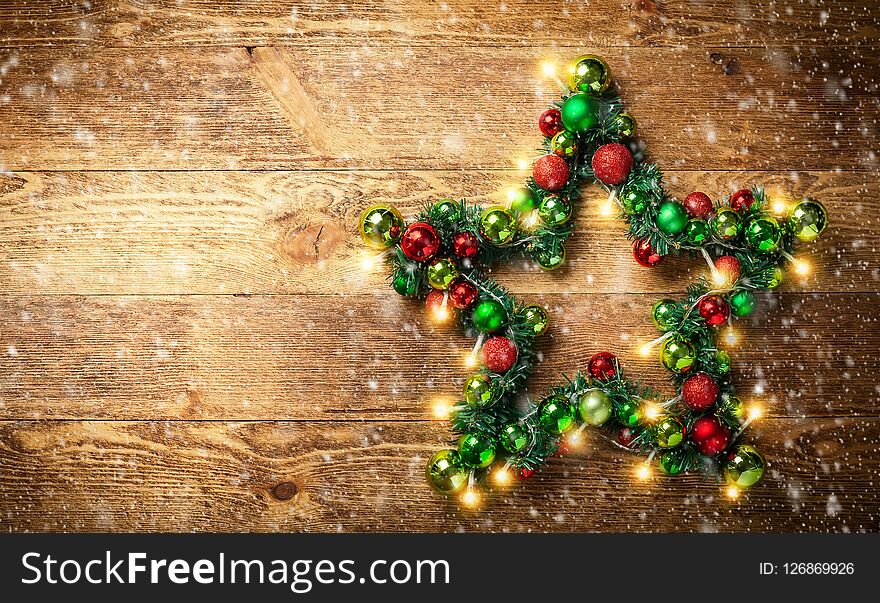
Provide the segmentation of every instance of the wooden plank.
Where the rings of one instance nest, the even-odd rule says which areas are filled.
[[[463,361],[474,341],[463,336],[456,324],[434,326],[424,316],[422,305],[387,292],[357,296],[292,296],[0,297],[0,419],[117,419],[304,420],[427,419],[437,397],[456,397],[468,372]],[[734,357],[733,378],[745,399],[758,398],[773,416],[877,415],[880,409],[877,386],[880,302],[878,294],[790,294],[764,296],[760,311],[736,325],[742,343],[727,347]],[[553,333],[542,345],[543,357],[530,383],[532,397],[539,397],[585,364],[595,352],[607,349],[618,354],[630,376],[671,394],[666,374],[655,357],[643,358],[637,353],[643,343],[657,336],[648,316],[657,295],[560,294],[528,297],[550,309]]]
[[[419,0],[397,3],[363,0],[343,4],[299,1],[279,3],[200,0],[151,2],[146,6],[109,0],[75,3],[59,0],[26,0],[0,6],[0,43],[10,46],[76,44],[92,46],[247,45],[330,46],[372,44],[407,46],[523,46],[586,39],[597,46],[652,46],[707,45],[764,46],[769,40],[776,44],[813,44],[821,40],[838,45],[875,41],[878,35],[876,10],[863,0],[836,0],[830,8],[823,3],[797,2],[784,5],[714,0],[695,2],[684,0],[592,0],[587,3],[536,2],[524,0],[489,3],[472,0],[453,0],[441,3]]]
[[[361,46],[342,53],[336,48],[231,48],[108,49],[97,54],[88,47],[13,50],[5,53],[0,98],[5,102],[0,145],[5,170],[304,169],[318,168],[425,169],[507,169],[539,146],[535,117],[560,95],[555,83],[539,75],[539,62],[550,55],[565,60],[591,48],[562,47],[429,49]],[[617,48],[604,50],[652,156],[665,168],[798,170],[877,169],[876,122],[878,107],[875,78],[878,50],[871,48],[816,48],[808,54],[792,49],[728,49],[718,64],[709,48]]]
[[[466,196],[485,205],[505,199],[504,191],[522,181],[519,171],[464,173],[449,171],[359,172],[126,172],[16,173],[0,176],[0,291],[7,294],[304,293],[332,294],[383,291],[382,269],[364,275],[362,264],[366,251],[356,234],[357,215],[374,200],[394,202],[409,217],[425,204],[447,195]],[[872,242],[880,239],[880,179],[873,173],[799,172],[723,172],[668,172],[669,188],[681,198],[694,189],[720,197],[746,185],[764,184],[774,197],[788,191],[796,197],[807,195],[822,199],[831,214],[831,224],[818,243],[802,246],[816,270],[805,282],[794,278],[784,286],[791,291],[876,291],[880,267]],[[568,244],[568,268],[550,275],[521,261],[497,271],[498,279],[516,293],[653,292],[680,290],[706,269],[700,260],[669,260],[653,271],[638,267],[632,259],[622,220],[600,215],[599,189],[585,189],[576,235]]]
[[[0,530],[9,531],[283,531],[696,531],[876,531],[880,525],[880,495],[878,491],[880,424],[876,418],[768,419],[753,434],[771,464],[765,481],[735,503],[724,498],[718,487],[693,476],[635,482],[632,471],[638,460],[591,432],[585,447],[508,491],[488,495],[480,512],[459,510],[457,503],[433,494],[424,482],[424,462],[448,437],[442,425],[427,423],[334,423],[116,422],[21,422],[0,424]]]

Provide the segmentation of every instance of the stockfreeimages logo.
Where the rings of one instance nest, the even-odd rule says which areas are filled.
[[[21,560],[24,573],[21,579],[22,584],[127,584],[162,583],[185,584],[192,582],[200,584],[287,584],[293,593],[302,594],[310,592],[316,584],[450,584],[450,567],[446,560],[374,560],[364,576],[358,577],[353,560],[330,561],[326,560],[287,560],[227,559],[225,553],[220,553],[216,560],[203,558],[192,562],[181,559],[153,558],[143,552],[130,552],[122,557],[115,557],[107,550],[104,557],[87,560],[59,559],[36,552],[25,553]]]

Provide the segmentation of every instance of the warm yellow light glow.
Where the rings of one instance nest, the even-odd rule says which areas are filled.
[[[716,285],[723,286],[727,286],[730,284],[728,276],[719,270],[716,270],[712,276],[712,280]]]
[[[729,345],[736,345],[739,340],[739,336],[737,332],[732,328],[727,328],[724,334],[724,341]]]
[[[478,491],[472,488],[468,487],[462,496],[461,499],[462,502],[466,507],[473,508],[479,505],[481,499],[480,495]]]
[[[736,500],[740,494],[740,490],[735,486],[729,486],[726,490],[727,497],[732,500]]]
[[[373,253],[367,252],[369,251],[364,251],[361,255],[361,263],[360,263],[362,271],[367,272],[371,272],[375,270],[379,262],[379,258]]]
[[[751,421],[757,420],[763,416],[764,412],[762,407],[755,402],[748,407],[747,411],[748,419]]]
[[[546,60],[541,63],[541,68],[542,74],[546,77],[552,77],[556,76],[557,72],[557,66],[555,61],[550,60]]]
[[[439,398],[434,401],[432,411],[434,417],[438,419],[448,419],[451,414],[454,405],[448,400],[444,398]]]
[[[795,273],[800,276],[806,276],[810,274],[812,270],[810,263],[805,260],[801,259],[797,259],[793,261],[792,265]]]
[[[527,214],[521,219],[521,224],[522,228],[526,231],[530,231],[536,228],[540,224],[540,219],[536,211],[532,211]]]
[[[599,211],[600,215],[605,216],[610,216],[614,215],[615,211],[615,206],[612,200],[604,200],[599,207]]]
[[[772,213],[778,216],[782,216],[787,214],[789,207],[789,205],[785,199],[781,197],[777,197],[772,199],[770,205]]]
[[[643,407],[644,414],[646,419],[651,422],[656,421],[660,417],[662,413],[662,409],[656,404],[652,402],[646,402]]]
[[[577,429],[569,432],[566,436],[566,442],[569,447],[573,449],[579,448],[583,445],[584,441],[584,437],[581,429]]]
[[[492,476],[493,482],[498,486],[503,487],[509,485],[512,480],[512,475],[510,470],[502,467],[494,472]]]
[[[465,356],[465,366],[469,368],[475,368],[478,364],[478,360],[475,354],[470,353]]]
[[[530,163],[529,159],[521,158],[517,160],[517,166],[519,169],[524,171],[529,169]]]
[[[442,323],[446,322],[450,318],[451,314],[448,309],[441,306],[431,311],[430,314],[431,319],[436,323]]]
[[[644,357],[647,357],[651,355],[653,350],[653,346],[652,342],[647,342],[640,346],[639,350],[639,354]]]
[[[636,472],[636,476],[639,480],[644,481],[650,479],[651,473],[650,466],[646,463],[642,463],[637,467]]]

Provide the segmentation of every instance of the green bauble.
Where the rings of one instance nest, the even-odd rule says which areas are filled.
[[[389,204],[375,204],[368,207],[361,213],[359,221],[359,233],[365,244],[376,249],[386,249],[394,245],[402,233],[404,222],[402,216],[396,208]]]
[[[543,250],[535,254],[535,259],[541,268],[547,271],[552,271],[558,269],[564,264],[565,258],[565,249],[564,245],[560,243],[556,249],[547,250]]]
[[[678,306],[675,300],[666,298],[657,301],[652,308],[652,321],[656,328],[663,332],[671,330],[674,326],[671,321],[673,315]]]
[[[457,268],[452,260],[445,258],[440,258],[431,263],[427,269],[427,280],[431,287],[440,290],[446,290],[459,275]]]
[[[650,202],[650,196],[647,192],[637,189],[632,189],[625,192],[621,197],[621,203],[625,212],[629,215],[640,215],[646,210]]]
[[[599,121],[597,115],[599,108],[595,99],[584,93],[579,93],[571,96],[564,103],[561,110],[561,118],[566,129],[576,133],[584,132],[592,128],[596,127]]]
[[[576,134],[567,130],[562,130],[553,137],[550,144],[551,151],[555,154],[564,158],[572,158],[577,152],[578,147]]]
[[[619,422],[627,427],[635,427],[641,420],[641,407],[636,401],[628,400],[618,404],[616,415]]]
[[[428,482],[434,490],[443,494],[453,494],[462,490],[467,486],[469,474],[467,470],[463,465],[457,451],[453,450],[441,450],[432,456],[427,465],[426,473]]]
[[[537,207],[537,199],[534,191],[527,187],[519,187],[509,192],[510,207],[512,211],[522,214],[528,213]]]
[[[710,229],[707,221],[700,219],[692,219],[688,221],[685,233],[686,241],[691,245],[698,246],[702,246],[709,240],[710,234]]]
[[[722,394],[722,398],[720,407],[723,412],[737,419],[742,418],[745,410],[743,401],[737,396],[730,394]]]
[[[480,408],[488,406],[494,401],[496,388],[490,377],[483,373],[475,373],[467,378],[464,383],[463,394],[465,400],[471,407]]]
[[[549,317],[546,311],[540,306],[533,305],[525,307],[520,311],[519,315],[523,323],[527,324],[533,334],[537,336],[542,335],[547,329],[549,325]]]
[[[480,433],[467,433],[462,436],[458,443],[459,456],[463,464],[470,467],[479,468],[485,468],[492,464],[495,458],[495,446],[492,440]]]
[[[475,307],[472,313],[472,320],[476,328],[482,332],[487,333],[492,333],[504,327],[508,319],[507,314],[502,304],[494,300],[488,299],[479,302]]]
[[[730,309],[733,314],[738,317],[743,317],[747,316],[753,312],[757,304],[757,298],[750,290],[741,289],[732,294],[728,300]]]
[[[538,210],[538,214],[543,222],[550,227],[556,227],[565,224],[571,217],[573,208],[571,203],[563,197],[558,195],[548,195],[542,199]]]
[[[669,200],[660,205],[656,222],[658,228],[663,232],[667,234],[674,235],[679,233],[687,226],[688,220],[687,213],[683,205],[675,201]]]
[[[786,228],[791,234],[803,242],[810,242],[816,239],[826,228],[828,221],[827,211],[821,203],[809,198],[804,198],[789,211],[786,222]]]
[[[684,427],[680,421],[673,417],[664,417],[657,422],[654,429],[658,445],[662,448],[673,448],[678,446],[683,441],[685,431]]]
[[[727,374],[731,367],[731,358],[728,352],[724,350],[718,350],[717,349],[714,360],[717,373],[722,376]]]
[[[405,271],[400,271],[393,276],[392,286],[396,292],[403,296],[410,297],[416,295],[419,289],[419,281],[418,276],[414,273],[410,274]]]
[[[784,279],[784,271],[779,267],[777,266],[772,268],[772,273],[766,284],[767,288],[772,290],[778,288],[782,283]]]
[[[759,482],[765,473],[765,460],[761,453],[752,445],[743,444],[738,446],[728,458],[724,471],[728,483],[739,488],[749,488]]]
[[[610,396],[601,389],[589,389],[580,398],[578,404],[578,413],[583,422],[593,426],[599,426],[603,424],[611,417],[613,408]]]
[[[696,351],[692,343],[682,338],[674,337],[664,342],[661,348],[660,357],[662,364],[669,370],[676,373],[684,373],[690,370],[693,366],[696,360]]]
[[[612,123],[616,132],[620,137],[627,138],[634,136],[637,126],[635,119],[629,113],[622,112],[615,117]]]
[[[442,215],[451,222],[460,219],[460,205],[453,200],[448,198],[444,198],[435,203],[433,210],[435,212]]]
[[[510,211],[506,208],[502,206],[493,206],[485,209],[482,213],[480,221],[480,234],[486,241],[496,246],[504,246],[511,242],[516,235],[517,225],[516,220]]]
[[[749,220],[745,225],[744,234],[745,241],[747,246],[752,249],[760,252],[767,253],[777,250],[781,241],[782,230],[777,222],[774,218],[767,216],[761,216]]]
[[[552,434],[558,435],[564,433],[573,427],[575,423],[575,413],[571,404],[566,398],[556,395],[545,399],[539,404],[538,413],[539,422],[543,429]]]
[[[659,462],[660,469],[666,474],[672,476],[678,475],[684,472],[686,464],[685,455],[682,450],[667,450],[660,455]]]
[[[710,224],[714,237],[720,241],[729,241],[734,239],[739,235],[741,224],[740,216],[732,209],[728,208],[719,208],[712,218]]]
[[[574,92],[581,92],[596,95],[600,94],[608,88],[611,80],[610,68],[606,62],[597,55],[589,54],[580,56],[573,61],[569,67],[569,88]]]
[[[531,439],[527,430],[521,423],[509,423],[503,426],[501,431],[500,442],[503,448],[508,452],[512,454],[517,454],[522,452],[529,446]]]

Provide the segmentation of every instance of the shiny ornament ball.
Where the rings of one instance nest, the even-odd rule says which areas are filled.
[[[694,365],[696,361],[696,351],[693,345],[687,340],[682,338],[674,337],[664,342],[660,351],[660,360],[664,367],[673,372],[680,374],[688,372]]]
[[[766,463],[762,454],[754,446],[743,444],[736,447],[725,463],[724,473],[728,483],[736,487],[746,489],[752,487],[761,480],[765,472]]]
[[[414,273],[409,273],[405,271],[398,271],[392,279],[392,286],[397,293],[403,296],[410,297],[417,294],[419,290],[419,277]]]
[[[732,361],[728,352],[724,350],[718,350],[715,354],[714,361],[715,367],[715,371],[722,376],[727,374],[730,370]]]
[[[567,162],[563,158],[553,154],[549,154],[541,157],[536,160],[533,167],[533,179],[538,186],[548,191],[554,191],[560,189],[567,183],[569,176],[569,168]]]
[[[573,210],[572,203],[562,196],[556,195],[548,195],[542,199],[537,213],[545,225],[555,227],[563,225],[571,218]]]
[[[630,138],[634,136],[637,129],[637,124],[635,119],[629,114],[621,111],[612,121],[612,126],[617,134],[623,138]]]
[[[690,409],[696,411],[705,411],[715,404],[720,391],[718,384],[707,373],[696,373],[686,379],[682,385],[681,392],[682,401]]]
[[[454,450],[441,450],[432,456],[427,465],[426,472],[427,480],[433,489],[442,494],[453,494],[461,491],[468,485],[469,473],[462,463],[458,452]]]
[[[509,195],[510,209],[516,213],[524,214],[536,209],[538,202],[537,198],[533,190],[528,187],[519,187],[512,190]]]
[[[550,147],[552,152],[557,155],[564,158],[572,158],[577,152],[578,144],[576,135],[572,132],[567,130],[563,130],[555,135],[551,141]]]
[[[549,317],[546,311],[540,306],[533,305],[523,308],[520,312],[520,317],[523,323],[528,326],[531,332],[536,336],[542,335],[548,329],[549,323]]]
[[[686,210],[678,201],[668,200],[660,205],[656,221],[658,229],[667,234],[671,235],[675,235],[681,232],[688,224],[688,219]]]
[[[747,246],[753,250],[765,253],[776,251],[780,245],[782,234],[782,230],[777,222],[773,217],[766,216],[749,219],[744,228],[744,237]]]
[[[735,239],[739,234],[741,226],[741,221],[740,217],[736,212],[729,208],[720,208],[711,219],[710,224],[714,237],[720,241],[729,241]]]
[[[708,219],[711,215],[713,210],[713,204],[709,196],[702,192],[697,191],[691,193],[684,198],[683,205],[689,217],[694,218]]]
[[[485,333],[491,333],[499,330],[507,324],[508,317],[503,305],[495,300],[488,299],[478,302],[472,313],[472,321],[478,330]]]
[[[368,207],[361,213],[359,221],[359,232],[364,244],[376,249],[386,249],[394,245],[400,237],[404,222],[402,216],[396,208],[387,204],[375,204]]]
[[[706,456],[714,456],[723,452],[729,443],[730,437],[730,430],[715,416],[709,414],[698,419],[694,422],[690,437],[699,452]]]
[[[650,202],[650,197],[647,192],[637,189],[630,189],[620,196],[620,200],[624,210],[627,214],[632,216],[642,214],[647,208]]]
[[[640,405],[635,401],[627,400],[618,404],[616,411],[616,418],[623,426],[632,428],[639,424],[642,418]]]
[[[698,311],[701,316],[709,326],[718,326],[726,322],[729,316],[730,310],[728,305],[722,297],[715,295],[708,295],[700,299],[697,306]]]
[[[508,209],[502,206],[494,206],[486,208],[482,213],[480,220],[480,233],[483,238],[491,244],[499,247],[507,245],[512,241],[516,234],[517,228],[516,219]]]
[[[633,245],[633,255],[638,264],[645,267],[653,267],[657,265],[662,261],[663,257],[655,251],[648,239],[637,239]]]
[[[429,292],[425,300],[426,308],[429,316],[440,317],[443,312],[449,312],[447,295],[442,291],[434,289]]]
[[[727,285],[731,285],[737,282],[741,273],[741,263],[735,256],[725,255],[727,256],[722,256],[715,260],[715,267],[723,276]]]
[[[678,303],[675,300],[666,298],[659,300],[653,305],[651,314],[653,323],[656,328],[663,332],[671,330],[675,325],[672,321],[674,314],[678,307]]]
[[[436,289],[443,290],[448,289],[459,275],[457,268],[452,260],[445,258],[441,258],[432,262],[427,269],[427,280],[430,286]]]
[[[601,381],[607,381],[613,378],[617,372],[617,360],[615,355],[606,351],[602,351],[593,355],[588,362],[587,369],[588,374],[594,379]]]
[[[508,423],[502,427],[500,438],[500,442],[503,448],[508,452],[512,454],[522,453],[529,445],[531,440],[528,430],[522,424],[518,423]]]
[[[743,317],[747,316],[753,312],[757,305],[757,297],[749,290],[742,289],[737,291],[729,297],[729,302],[732,313],[738,317]]]
[[[701,246],[708,242],[710,235],[710,228],[708,222],[702,219],[692,219],[689,220],[685,229],[685,239],[688,244],[695,246]]]
[[[723,412],[734,418],[740,419],[744,416],[745,410],[745,406],[742,400],[738,397],[732,394],[724,394],[721,399],[720,408]]]
[[[400,241],[401,249],[404,255],[409,259],[420,262],[427,262],[434,258],[439,250],[441,242],[439,236],[433,226],[424,222],[417,222],[407,226]]]
[[[491,439],[480,433],[466,433],[459,439],[458,446],[459,458],[464,465],[475,468],[484,468],[490,466],[495,458],[495,446]]]
[[[598,116],[599,106],[596,100],[592,97],[584,93],[579,93],[571,96],[564,102],[561,112],[561,118],[565,128],[576,133],[581,133],[597,126],[599,122]]]
[[[483,373],[476,373],[466,378],[463,389],[463,396],[467,404],[476,408],[481,408],[490,405],[494,400],[496,389],[494,384],[489,376]]]
[[[539,422],[543,429],[552,434],[558,435],[564,433],[573,427],[575,423],[575,413],[571,404],[566,398],[557,395],[546,398],[539,404],[538,411],[538,416]]]
[[[456,256],[463,259],[473,259],[479,254],[479,241],[476,235],[468,231],[455,233],[452,240],[453,246],[453,251]]]
[[[518,355],[517,346],[508,337],[496,336],[488,339],[483,345],[481,349],[481,354],[484,367],[488,370],[495,373],[504,373],[511,369],[517,361]]]
[[[618,430],[616,438],[617,443],[626,448],[633,448],[637,435],[637,431],[629,427],[623,427]]]
[[[600,94],[608,88],[611,78],[610,68],[606,62],[597,55],[589,54],[578,57],[569,65],[568,72],[569,76],[568,85],[573,92],[581,92],[596,95]]]
[[[743,189],[734,193],[730,200],[730,206],[734,211],[743,212],[749,209],[754,202],[754,197],[752,191],[748,189]]]
[[[582,421],[592,426],[599,426],[605,423],[612,415],[613,408],[610,396],[601,389],[588,389],[580,398],[577,406],[579,415]]]
[[[826,208],[819,202],[813,199],[805,198],[792,207],[788,214],[786,221],[786,229],[801,242],[812,242],[821,235],[828,223],[828,216]]]
[[[595,177],[601,182],[610,186],[615,186],[625,182],[633,166],[633,158],[631,152],[625,145],[618,143],[608,143],[598,148],[593,155],[591,164]]]
[[[561,114],[559,110],[554,107],[543,112],[539,118],[539,128],[542,134],[547,137],[552,137],[564,129]]]
[[[683,451],[674,449],[663,452],[660,456],[658,464],[662,472],[670,476],[679,475],[685,471],[686,463],[686,458]]]
[[[435,203],[433,210],[434,212],[442,215],[443,217],[451,222],[457,221],[461,218],[460,205],[452,199],[445,198]]]
[[[685,432],[685,428],[679,420],[673,417],[664,417],[658,420],[654,428],[654,434],[658,445],[662,448],[673,448],[678,446],[684,440]]]
[[[564,245],[560,243],[549,249],[543,249],[534,255],[534,257],[540,267],[547,271],[552,271],[561,267],[564,263],[566,255]]]
[[[522,481],[530,478],[534,473],[534,469],[531,469],[523,467],[517,470],[515,474],[518,479]]]
[[[468,281],[462,279],[458,279],[449,287],[449,297],[452,304],[456,308],[462,310],[470,308],[476,300],[478,296],[478,291],[475,285]]]

